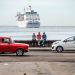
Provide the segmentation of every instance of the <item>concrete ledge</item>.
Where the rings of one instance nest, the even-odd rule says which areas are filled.
[[[24,43],[29,44],[29,47],[33,47],[33,41],[31,40],[14,40],[14,42],[19,43]],[[47,48],[48,47],[51,47],[52,43],[56,41],[60,41],[58,40],[46,40],[45,44]],[[38,41],[36,39],[36,44],[35,48],[37,46],[38,48]],[[42,47],[42,39],[40,42],[40,46]]]
[[[29,50],[32,51],[47,51],[51,50],[51,47],[29,47]]]

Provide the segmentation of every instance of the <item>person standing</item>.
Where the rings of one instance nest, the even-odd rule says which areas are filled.
[[[36,46],[36,37],[35,33],[33,33],[32,38],[32,42],[33,46]]]
[[[38,42],[38,46],[40,46],[41,36],[40,32],[38,32],[37,37]]]
[[[45,45],[47,37],[45,33],[45,31],[42,36],[42,46],[46,47],[45,46]]]

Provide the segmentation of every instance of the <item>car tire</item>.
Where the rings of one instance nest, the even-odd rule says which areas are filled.
[[[16,55],[19,56],[23,56],[24,53],[22,49],[17,49],[16,51]]]
[[[56,49],[57,52],[60,53],[63,51],[63,47],[62,46],[58,46]]]

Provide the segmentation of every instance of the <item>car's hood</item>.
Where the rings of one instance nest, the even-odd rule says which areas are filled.
[[[57,41],[52,43],[54,44],[53,45],[57,44],[62,41]]]

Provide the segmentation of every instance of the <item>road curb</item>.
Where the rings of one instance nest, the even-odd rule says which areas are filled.
[[[35,47],[29,47],[29,50],[32,51],[51,51],[51,47],[39,47],[41,48]]]

